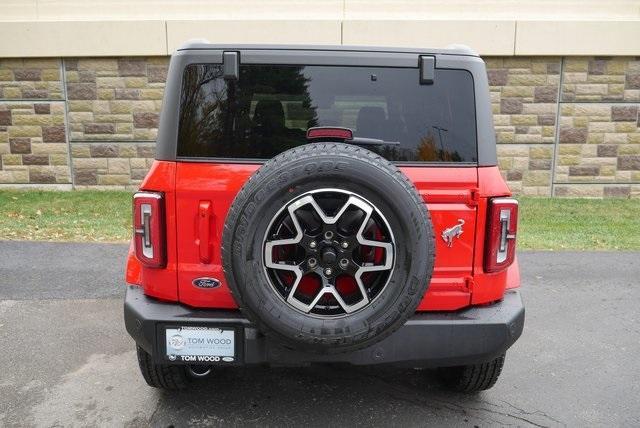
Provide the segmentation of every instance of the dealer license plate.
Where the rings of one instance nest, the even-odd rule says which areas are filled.
[[[184,327],[166,328],[165,332],[166,344],[166,356],[169,361],[176,361],[188,363],[230,363],[235,361],[235,330],[232,328],[225,328],[194,326],[182,326]]]

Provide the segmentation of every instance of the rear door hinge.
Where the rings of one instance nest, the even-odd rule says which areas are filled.
[[[474,188],[470,190],[469,199],[468,205],[473,206],[477,206],[479,202],[480,196],[479,198],[480,193],[478,188]]]
[[[465,286],[470,292],[473,291],[473,288],[475,284],[472,276],[466,276],[464,280],[465,282]]]

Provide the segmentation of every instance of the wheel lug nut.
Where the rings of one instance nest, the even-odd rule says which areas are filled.
[[[314,249],[318,246],[317,245],[316,241],[312,241],[309,243],[309,247],[313,249]]]
[[[344,269],[348,266],[349,262],[346,258],[344,258],[339,261],[339,263],[340,267]]]
[[[348,248],[349,244],[347,241],[344,241],[341,243],[341,247],[345,249]]]
[[[314,258],[309,258],[307,263],[308,263],[309,266],[313,268],[314,267],[317,265],[317,260]]]
[[[331,276],[333,272],[331,268],[326,268],[324,271],[325,275],[327,276]]]

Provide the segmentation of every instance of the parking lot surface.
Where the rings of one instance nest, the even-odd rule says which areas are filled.
[[[509,352],[502,377],[492,390],[473,396],[443,392],[429,371],[331,366],[225,369],[187,392],[167,393],[147,387],[138,371],[133,342],[125,332],[122,319],[123,267],[127,245],[0,242],[0,403],[0,426],[230,426],[478,426],[501,425],[532,426],[640,426],[640,253],[523,252],[519,254],[527,316],[524,334]]]

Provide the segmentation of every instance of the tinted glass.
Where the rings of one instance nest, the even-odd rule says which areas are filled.
[[[477,162],[477,154],[474,94],[472,76],[464,70],[436,70],[434,85],[420,85],[418,68],[346,67],[338,66],[241,65],[238,81],[225,81],[222,76],[222,65],[189,65],[184,72],[181,97],[178,156],[191,157],[268,159],[292,147],[307,143],[306,129],[317,126],[338,126],[352,129],[355,137],[383,140],[385,144],[365,146],[392,161],[424,161]]]

